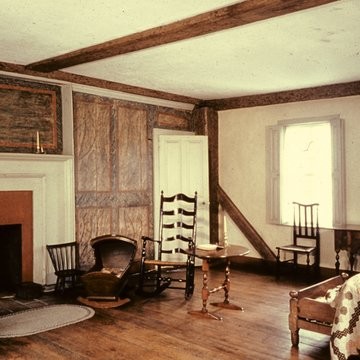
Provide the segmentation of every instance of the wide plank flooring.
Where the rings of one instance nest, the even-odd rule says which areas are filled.
[[[329,337],[300,329],[300,343],[298,349],[292,348],[287,322],[288,312],[289,290],[306,285],[289,281],[276,281],[273,275],[265,275],[238,269],[231,272],[231,281],[230,302],[244,307],[244,311],[222,309],[209,305],[209,309],[224,317],[222,321],[205,319],[190,315],[188,311],[201,309],[202,303],[201,298],[202,274],[199,268],[196,273],[196,286],[194,295],[190,301],[185,301],[182,292],[169,289],[156,298],[145,298],[134,297],[130,303],[122,307],[111,309],[97,309],[94,317],[83,322],[32,336],[9,339],[0,339],[0,358],[9,359],[115,359],[140,360],[214,359],[221,360],[248,359],[265,360],[314,359],[329,360]],[[211,270],[209,282],[210,287],[220,285],[223,280],[223,271],[218,268]],[[55,298],[44,297],[41,301],[54,302],[75,302],[75,297]],[[210,295],[210,302],[223,301],[223,291]]]

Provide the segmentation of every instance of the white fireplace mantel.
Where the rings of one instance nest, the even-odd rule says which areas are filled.
[[[57,155],[0,153],[0,191],[33,191],[33,281],[44,285],[55,283],[54,271],[46,251],[46,244],[52,244],[69,242],[75,240],[75,205],[73,156],[68,155]]]

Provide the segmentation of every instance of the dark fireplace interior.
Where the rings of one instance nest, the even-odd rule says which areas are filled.
[[[12,224],[10,225],[0,225],[0,291],[14,291],[17,285],[21,283],[22,269],[22,224]]]

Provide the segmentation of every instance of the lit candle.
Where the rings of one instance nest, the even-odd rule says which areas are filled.
[[[40,138],[39,131],[37,131],[36,136],[36,147],[37,151],[40,151]]]

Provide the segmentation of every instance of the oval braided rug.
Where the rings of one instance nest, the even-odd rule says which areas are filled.
[[[6,338],[27,336],[59,328],[86,320],[92,317],[96,312],[90,307],[79,305],[61,304],[59,305],[50,305],[38,308],[22,311],[0,317],[0,338]]]

